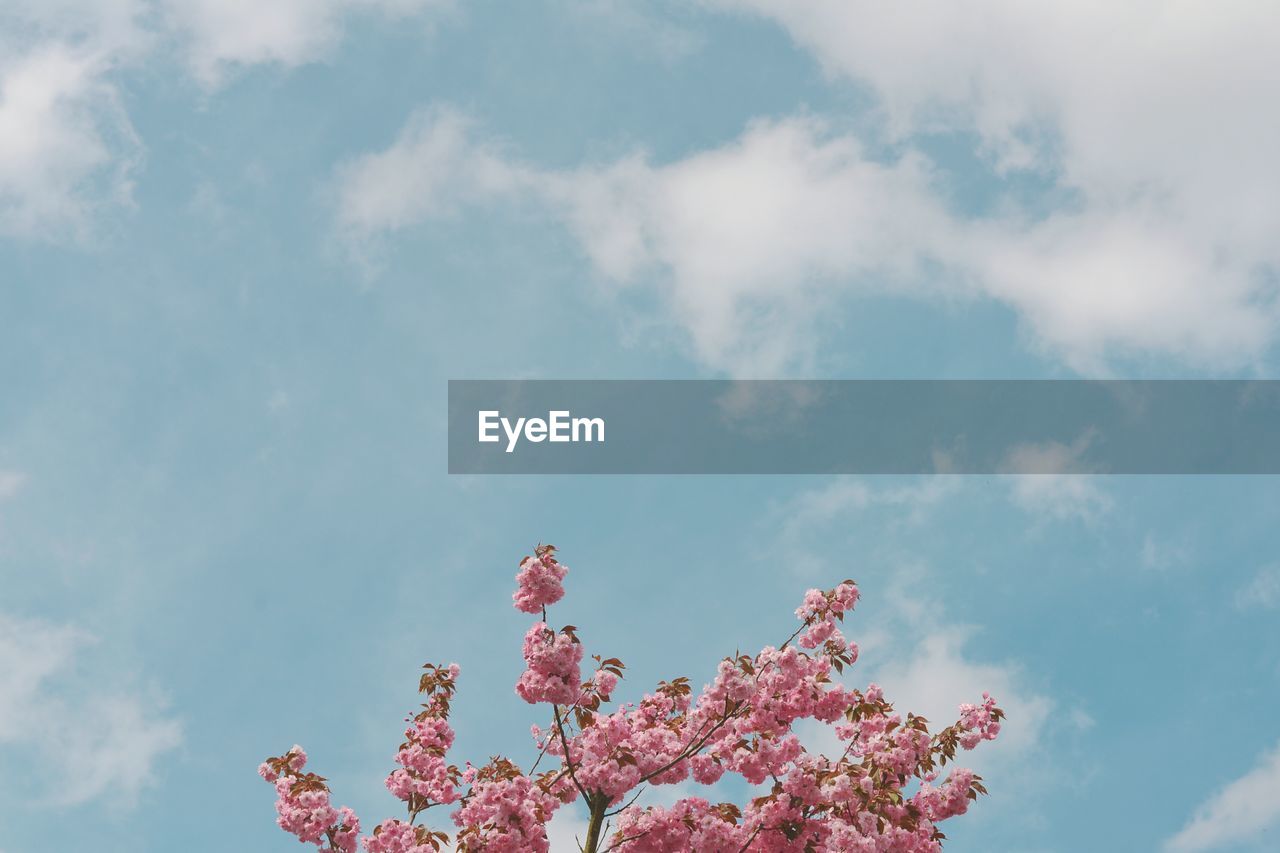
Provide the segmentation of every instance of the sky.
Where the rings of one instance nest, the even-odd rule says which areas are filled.
[[[0,0],[0,760],[0,852],[291,850],[256,764],[297,742],[368,826],[398,811],[382,786],[425,660],[461,664],[457,757],[532,760],[531,711],[513,692],[527,620],[509,606],[517,562],[539,542],[554,542],[571,571],[559,613],[595,651],[627,662],[626,700],[675,675],[705,682],[722,656],[785,639],[804,589],[856,578],[864,597],[845,631],[863,647],[851,683],[880,682],[899,706],[941,721],[988,689],[1010,713],[1002,738],[971,755],[992,794],[947,827],[949,851],[1269,850],[1280,835],[1280,484],[1270,477],[449,477],[444,469],[448,378],[1280,378],[1280,111],[1280,9],[1255,2],[1008,3],[537,0],[517,4],[390,0]],[[554,849],[573,849],[574,816],[553,825]],[[652,803],[695,792],[656,789]]]

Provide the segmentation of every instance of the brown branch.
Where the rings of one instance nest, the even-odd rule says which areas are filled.
[[[590,801],[590,796],[585,788],[577,779],[569,745],[563,722],[558,705],[553,705],[554,716],[557,729],[560,736],[564,752],[564,760],[571,779],[584,800]]]

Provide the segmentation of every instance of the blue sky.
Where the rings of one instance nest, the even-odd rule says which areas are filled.
[[[555,541],[571,571],[563,613],[594,650],[626,659],[631,692],[676,674],[704,680],[722,655],[785,638],[804,588],[856,577],[865,595],[849,631],[864,647],[853,681],[879,679],[902,705],[941,719],[989,688],[1012,716],[1004,737],[975,759],[993,794],[948,830],[954,851],[1265,850],[1280,830],[1279,486],[1272,478],[450,478],[444,473],[447,378],[1276,377],[1280,117],[1275,113],[1280,16],[1242,1],[1199,10],[1175,4],[908,4],[731,2],[623,4],[606,0],[455,4],[425,0],[283,0],[269,9],[226,0],[5,0],[0,3],[0,779],[3,852],[299,849],[278,828],[256,762],[297,742],[368,823],[395,812],[381,784],[423,660],[460,662],[459,756],[530,758],[529,709],[512,693],[526,621],[508,605],[517,560],[539,541]]]

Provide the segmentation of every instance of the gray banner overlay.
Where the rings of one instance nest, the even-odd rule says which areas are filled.
[[[851,380],[847,381],[611,380],[450,380],[448,388],[448,463],[453,474],[1280,474],[1280,380],[1062,380]]]

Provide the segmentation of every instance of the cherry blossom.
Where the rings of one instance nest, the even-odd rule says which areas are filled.
[[[937,824],[964,813],[985,789],[981,777],[957,766],[938,779],[957,754],[997,737],[1004,715],[992,697],[959,706],[958,722],[934,732],[920,715],[898,713],[876,683],[861,689],[841,683],[845,668],[857,662],[858,646],[844,638],[840,625],[859,601],[859,588],[849,579],[828,590],[808,589],[795,614],[801,624],[782,644],[722,659],[713,678],[696,693],[684,676],[660,683],[634,702],[612,703],[626,669],[621,660],[593,655],[594,669],[583,678],[584,648],[574,625],[552,628],[546,608],[562,600],[567,569],[557,561],[554,546],[542,545],[521,561],[514,601],[517,610],[540,616],[525,634],[522,650],[525,665],[514,690],[527,704],[547,706],[547,724],[530,727],[536,753],[527,770],[501,755],[478,767],[448,763],[455,734],[448,721],[460,671],[457,665],[426,664],[419,683],[423,708],[409,719],[385,787],[406,806],[406,819],[386,819],[361,839],[358,817],[349,808],[332,806],[327,779],[305,771],[307,756],[300,746],[263,763],[258,773],[276,788],[277,823],[301,842],[338,853],[417,853],[453,849],[467,853],[542,853],[550,848],[545,826],[559,809],[570,805],[587,810],[583,853],[618,853],[872,851],[939,852],[945,839]],[[667,806],[639,806],[635,800],[646,787],[682,783],[710,786],[731,773],[755,788],[756,795],[742,806],[689,796]],[[804,721],[830,726],[843,751],[834,757],[808,752],[796,732]],[[450,807],[453,833],[429,828],[424,817],[436,806]]]

